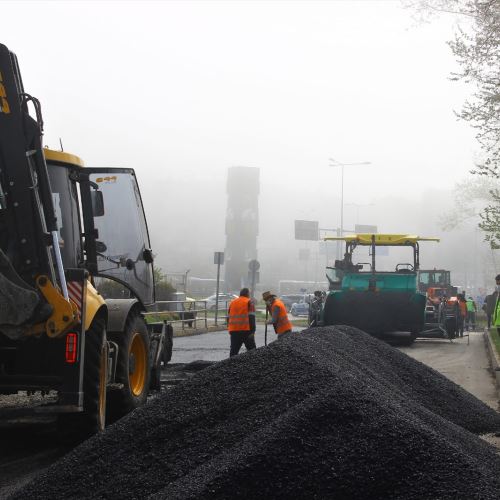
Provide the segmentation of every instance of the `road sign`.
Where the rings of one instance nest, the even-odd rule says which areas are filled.
[[[364,225],[356,224],[355,227],[355,233],[358,234],[377,234],[377,229],[378,229],[376,225]]]
[[[223,265],[224,263],[224,252],[214,252],[214,264],[219,265]]]
[[[249,262],[249,270],[253,272],[255,272],[259,270],[260,268],[260,262],[254,259]]]
[[[295,240],[302,240],[317,241],[319,238],[319,226],[318,221],[295,220]]]

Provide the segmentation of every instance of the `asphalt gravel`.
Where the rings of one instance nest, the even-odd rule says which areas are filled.
[[[495,449],[476,435],[500,431],[500,415],[439,373],[382,342],[352,327],[324,327],[305,330],[264,347],[212,365],[120,420],[101,434],[86,441],[52,466],[12,497],[16,499],[214,499],[364,498],[403,499],[458,498],[498,499],[500,489],[500,458]]]

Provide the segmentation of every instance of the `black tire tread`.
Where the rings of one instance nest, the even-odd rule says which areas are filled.
[[[143,319],[136,311],[132,311],[127,318],[123,332],[115,332],[109,333],[110,340],[116,342],[118,346],[118,357],[116,371],[116,382],[123,384],[123,388],[108,393],[108,413],[107,418],[109,422],[113,422],[145,403],[150,385],[151,369],[151,362],[148,329]],[[130,387],[128,371],[128,355],[130,343],[135,330],[141,332],[146,343],[146,347],[148,363],[146,370],[145,390],[141,396],[135,397],[132,393]]]

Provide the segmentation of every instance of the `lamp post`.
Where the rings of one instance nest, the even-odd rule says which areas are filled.
[[[362,162],[347,163],[343,163],[329,157],[329,167],[341,167],[341,210],[340,233],[340,237],[344,236],[343,235],[343,222],[344,200],[344,167],[349,166],[357,166],[368,165],[372,163],[368,161]]]
[[[343,236],[343,220],[344,198],[344,167],[349,166],[355,166],[368,165],[372,163],[368,161],[363,162],[347,163],[342,163],[329,157],[330,162],[329,166],[334,167],[341,167],[341,211],[340,236]]]

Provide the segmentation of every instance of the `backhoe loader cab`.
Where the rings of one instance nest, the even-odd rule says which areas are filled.
[[[159,385],[159,364],[166,333],[165,327],[148,330],[141,312],[154,301],[153,260],[142,202],[134,170],[114,168],[86,168],[81,159],[71,154],[42,147],[42,120],[39,102],[25,93],[15,55],[0,43],[0,395],[22,391],[41,391],[51,396],[33,411],[58,414],[63,429],[78,429],[83,436],[103,429],[106,419],[116,419],[145,402],[150,385]],[[115,280],[128,291],[127,298],[105,301],[93,285],[96,278]],[[27,110],[31,102],[35,109],[34,119]]]
[[[409,332],[412,341],[424,327],[425,294],[419,292],[417,286],[417,274],[419,267],[419,241],[439,241],[434,238],[426,238],[410,235],[388,234],[356,234],[338,238],[326,238],[330,240],[341,240],[345,242],[345,254],[343,260],[336,260],[333,268],[326,269],[330,284],[330,291],[326,299],[322,315],[324,325],[342,324],[356,327],[375,336],[380,336],[393,332]],[[394,269],[382,271],[378,258],[384,247],[407,248],[405,260],[397,264]],[[356,251],[365,247],[365,256],[358,257]]]

